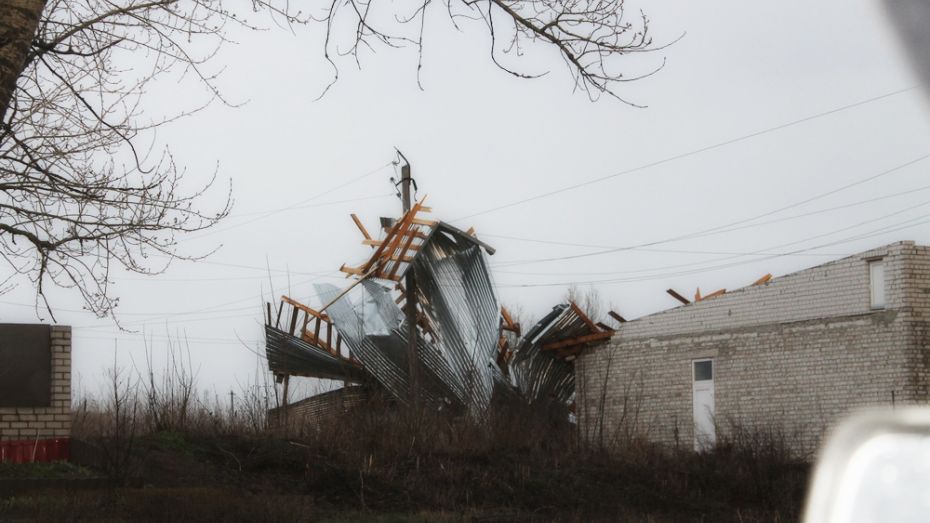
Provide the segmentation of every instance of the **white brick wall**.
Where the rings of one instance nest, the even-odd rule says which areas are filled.
[[[603,420],[605,444],[633,432],[659,442],[691,448],[693,439],[691,360],[708,356],[715,359],[715,403],[718,431],[724,436],[732,424],[782,432],[799,451],[813,450],[827,427],[848,410],[860,406],[891,403],[893,391],[896,403],[924,403],[930,392],[930,249],[910,242],[901,242],[771,280],[768,284],[741,289],[713,299],[659,313],[624,324],[609,344],[582,355],[577,362],[579,420],[587,437],[600,438],[599,420]],[[868,260],[881,255],[885,263],[887,303],[885,310],[870,310]]]
[[[0,440],[9,440],[57,438],[70,437],[71,429],[71,326],[51,326],[52,381],[51,406],[34,408],[0,408]]]

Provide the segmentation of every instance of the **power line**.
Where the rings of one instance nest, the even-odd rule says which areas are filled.
[[[553,283],[510,284],[503,284],[498,287],[520,288],[525,287],[543,287],[575,285],[628,283],[653,280],[662,278],[703,273],[782,257],[856,241],[911,228],[930,223],[930,213],[928,213],[867,232],[803,249],[799,249],[786,253],[777,253],[764,258],[697,268],[683,271],[653,274],[639,277],[621,278],[581,281],[568,281]],[[914,208],[914,207],[878,218],[818,235],[768,248],[767,250],[777,249],[820,238],[858,227],[864,224],[886,218]],[[714,262],[741,257],[741,256],[709,261]],[[926,202],[920,205],[926,205],[930,202]]]
[[[785,123],[689,151],[590,180],[570,185],[554,190],[512,202],[485,209],[481,211],[452,220],[454,222],[461,221],[555,195],[630,174],[730,145],[817,119],[884,99],[916,89],[919,86],[911,86],[906,88],[876,96]]]
[[[388,162],[357,177],[351,179],[344,183],[331,188],[325,191],[318,193],[313,196],[290,205],[257,212],[258,216],[254,218],[242,221],[224,228],[214,230],[210,230],[200,234],[184,238],[178,241],[188,241],[223,232],[265,219],[279,213],[290,210],[309,207],[306,204],[315,200],[321,197],[358,182],[375,174],[387,167],[393,164],[393,162]],[[393,196],[393,193],[379,195],[352,199],[335,202],[325,203],[317,206],[332,205],[338,203],[344,203],[372,199],[383,198],[389,196]],[[246,216],[250,214],[243,214],[239,216]]]
[[[584,258],[643,248],[716,234],[724,233],[745,228],[771,224],[839,209],[845,206],[840,206],[833,208],[812,211],[804,214],[780,218],[757,224],[751,224],[751,222],[789,210],[838,193],[853,187],[861,185],[900,171],[905,168],[930,158],[930,152],[885,170],[877,174],[871,175],[848,184],[784,206],[747,218],[690,233],[644,243],[612,248],[594,252],[546,258],[519,260],[504,262],[494,265],[498,267]],[[882,198],[874,199],[845,205],[850,206],[875,201]]]

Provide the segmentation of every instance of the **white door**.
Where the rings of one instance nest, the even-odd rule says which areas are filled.
[[[709,450],[714,446],[716,437],[715,424],[714,377],[714,367],[712,358],[692,361],[693,391],[694,444],[695,450],[699,452]]]

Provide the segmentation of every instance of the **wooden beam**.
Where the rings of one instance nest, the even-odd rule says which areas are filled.
[[[328,316],[309,307],[297,301],[292,299],[287,296],[282,296],[281,299],[282,302],[289,304],[298,309],[318,318],[329,320]]]
[[[407,231],[411,227],[411,223],[419,209],[421,204],[417,203],[395,225],[395,226],[385,239],[384,243],[379,247],[372,257],[363,267],[363,271],[368,271],[373,267],[377,267],[376,276],[384,276],[380,274],[382,259],[384,254],[392,254],[396,251]],[[390,236],[390,242],[387,241]]]
[[[667,289],[667,293],[674,298],[682,303],[686,305],[691,303],[688,299],[682,296],[678,293],[672,289]]]
[[[415,212],[416,206],[400,219],[394,222],[394,223],[388,231],[384,239],[373,254],[371,258],[364,265],[362,269],[366,271],[371,268],[371,266],[377,262],[384,251],[393,241],[396,234],[403,224],[408,215]]]
[[[398,272],[401,262],[406,262],[408,263],[413,261],[413,257],[407,257],[406,253],[410,247],[415,237],[412,235],[408,235],[407,239],[403,247],[396,256],[393,256],[389,259],[394,262],[394,266],[389,274],[389,278],[393,278]]]
[[[326,340],[326,347],[331,353],[335,351],[334,350],[332,344],[332,336],[333,324],[327,321]]]
[[[609,331],[605,332],[594,332],[596,333],[576,337],[543,345],[542,350],[554,350],[580,344],[587,343],[609,339],[614,333]]]
[[[616,330],[614,328],[607,325],[602,322],[597,322],[597,326],[606,331],[612,331]]]
[[[617,313],[611,310],[612,311],[608,311],[608,315],[620,323],[625,323],[627,320],[623,317]]]
[[[761,285],[766,283],[772,279],[772,275],[773,274],[769,273],[760,278],[752,284],[754,286]]]
[[[514,321],[511,316],[509,312],[506,308],[502,306],[501,309],[501,315],[504,321],[503,329],[513,332],[519,336],[521,335],[521,328],[520,324]]]
[[[708,299],[717,297],[722,295],[726,293],[726,289],[721,289],[714,292],[703,297],[703,301]]]
[[[359,275],[364,274],[365,270],[361,268],[357,267],[350,267],[343,264],[342,265],[339,270],[350,275]]]
[[[435,220],[430,220],[418,218],[413,218],[411,221],[412,224],[419,225],[434,227],[439,223]]]
[[[296,307],[292,307],[292,315],[289,330],[289,334],[293,336],[295,332],[298,318],[301,310]]]
[[[572,301],[569,301],[570,305],[573,310],[591,330],[595,332],[599,332],[598,328],[594,322]]]
[[[358,228],[366,240],[371,240],[372,238],[369,233],[360,220],[356,214],[352,213],[351,217]]]

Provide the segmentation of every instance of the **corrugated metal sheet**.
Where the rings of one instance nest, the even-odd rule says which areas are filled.
[[[406,217],[392,223],[387,239],[369,245],[379,246],[369,260],[359,267],[345,270],[363,280],[348,293],[331,284],[316,284],[315,290],[322,303],[328,304],[323,313],[290,301],[306,314],[300,338],[271,325],[267,327],[269,367],[278,374],[296,374],[343,380],[376,382],[399,402],[406,402],[410,397],[407,332],[401,283],[407,271],[413,270],[417,294],[418,372],[421,398],[432,403],[460,407],[478,415],[486,410],[495,391],[513,391],[532,401],[550,397],[569,402],[574,392],[573,357],[587,345],[587,335],[605,335],[574,304],[559,305],[516,342],[512,359],[503,340],[501,310],[487,259],[494,249],[467,233],[444,222],[412,220],[421,207],[420,203]],[[319,322],[334,328],[339,333],[334,347],[329,333],[323,341]],[[318,332],[306,332],[312,314]],[[295,308],[290,331],[294,332],[298,316]],[[340,342],[352,357],[341,355]]]
[[[270,370],[275,374],[304,376],[355,382],[361,382],[367,378],[367,373],[360,366],[350,364],[319,347],[287,333],[270,325],[266,325],[266,354]]]

